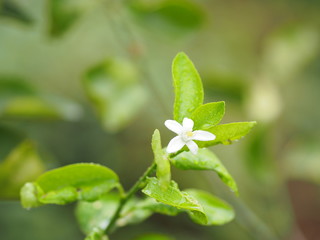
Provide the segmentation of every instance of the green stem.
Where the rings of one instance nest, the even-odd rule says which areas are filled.
[[[108,234],[109,234],[113,228],[117,220],[120,216],[120,214],[123,208],[129,199],[141,188],[142,188],[142,185],[145,181],[148,176],[151,175],[156,168],[156,164],[154,161],[152,164],[144,173],[138,180],[131,188],[121,199],[117,208],[114,214],[111,219],[109,224],[105,231],[107,235]]]

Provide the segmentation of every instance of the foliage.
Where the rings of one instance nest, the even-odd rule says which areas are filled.
[[[170,164],[184,170],[212,170],[216,172],[225,184],[229,186],[233,192],[238,193],[236,183],[217,157],[210,151],[202,148],[197,155],[185,151],[169,154],[162,148],[160,132],[156,129],[153,134],[151,144],[154,155],[154,163],[128,192],[124,193],[117,175],[108,168],[97,164],[83,163],[74,164],[55,169],[42,174],[33,182],[26,183],[21,190],[21,203],[26,208],[37,207],[44,204],[58,204],[62,205],[72,202],[79,201],[76,214],[81,227],[87,235],[87,239],[105,239],[116,228],[122,227],[128,224],[141,222],[154,213],[159,213],[174,216],[181,212],[186,212],[194,222],[203,225],[222,225],[234,219],[234,212],[231,206],[218,198],[207,192],[195,189],[180,190],[177,183],[171,179]],[[186,117],[193,118],[197,128],[209,131],[216,135],[218,140],[208,142],[205,146],[228,142],[239,139],[248,133],[256,122],[216,125],[224,115],[224,102],[211,103],[203,105],[204,94],[200,77],[190,59],[183,53],[178,53],[173,62],[172,70],[176,97],[174,107],[174,117],[179,122]],[[98,68],[90,72],[96,82],[104,79],[100,74],[105,74],[104,68]],[[133,196],[140,188],[148,198],[140,199]],[[152,172],[156,168],[156,177],[151,177]],[[118,189],[117,193],[110,192],[114,187]],[[100,91],[99,85],[93,88]],[[104,92],[98,96],[105,97]]]

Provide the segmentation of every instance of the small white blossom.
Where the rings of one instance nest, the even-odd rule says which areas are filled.
[[[170,130],[176,133],[178,136],[174,137],[169,143],[166,150],[169,153],[173,153],[179,151],[185,144],[193,154],[197,154],[198,150],[198,145],[192,140],[205,141],[211,141],[215,139],[216,137],[215,135],[207,131],[198,130],[194,131],[193,132],[194,121],[188,118],[184,118],[182,124],[182,125],[176,121],[174,120],[166,120],[164,124]]]

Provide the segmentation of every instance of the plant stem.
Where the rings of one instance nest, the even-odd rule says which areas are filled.
[[[118,219],[123,208],[127,202],[142,186],[141,186],[145,181],[148,176],[151,175],[156,168],[156,164],[154,161],[152,164],[144,173],[138,180],[124,196],[122,197],[116,210],[110,221],[110,222],[105,231],[107,235],[108,234],[109,234],[113,228],[117,220]]]

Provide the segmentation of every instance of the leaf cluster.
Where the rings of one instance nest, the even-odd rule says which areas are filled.
[[[106,233],[128,224],[139,223],[155,213],[173,216],[185,212],[195,223],[203,225],[222,225],[232,220],[235,216],[233,209],[229,204],[210,193],[197,189],[188,189],[181,191],[175,181],[171,179],[171,165],[183,170],[210,170],[216,172],[220,179],[234,192],[238,195],[238,189],[235,181],[219,159],[214,153],[204,147],[220,144],[229,144],[247,134],[255,124],[255,122],[243,122],[218,125],[223,117],[225,110],[225,102],[216,102],[203,104],[204,93],[200,76],[190,59],[183,53],[179,53],[174,59],[172,68],[174,85],[176,98],[174,104],[174,119],[180,123],[186,116],[194,121],[194,128],[211,132],[216,136],[216,140],[205,142],[198,142],[199,152],[195,155],[185,149],[173,154],[168,154],[162,146],[160,132],[156,129],[152,137],[151,145],[154,155],[154,163],[128,192],[124,192],[117,175],[111,169],[97,164],[85,163],[74,164],[52,170],[41,175],[33,182],[26,183],[21,190],[21,203],[26,208],[37,207],[46,204],[57,204],[62,205],[78,201],[76,212],[77,219],[82,229],[87,235],[86,240],[97,240],[108,239]],[[86,84],[90,84],[89,91],[98,91],[100,84],[106,84],[100,81],[99,75],[105,76],[105,65],[92,70]],[[143,199],[133,195],[140,188],[145,195]],[[123,85],[121,81],[114,87],[121,91]],[[108,96],[101,95],[106,98],[100,105],[107,104]],[[151,176],[151,174],[156,167],[156,176]]]

